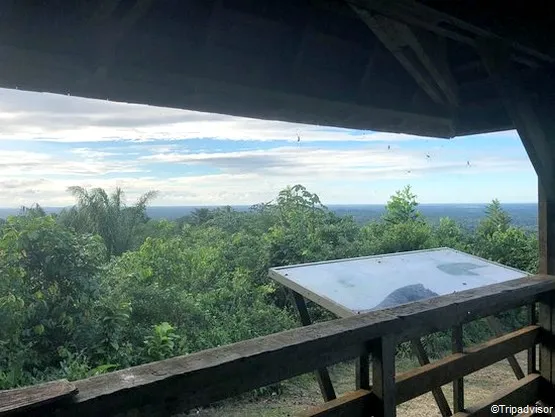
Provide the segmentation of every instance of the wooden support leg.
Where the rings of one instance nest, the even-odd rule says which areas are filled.
[[[464,379],[460,378],[453,381],[453,407],[455,413],[462,412],[464,411]],[[452,328],[452,353],[462,353],[464,348],[463,337],[463,329],[462,325],[459,325]]]
[[[433,389],[432,393],[440,411],[443,417],[447,417],[452,415],[451,410],[441,387]],[[418,359],[420,366],[426,365],[430,363],[428,356],[420,339],[413,339],[411,343],[413,350]]]
[[[336,399],[336,395],[328,372],[326,368],[321,368],[316,371],[316,375],[320,390],[325,401],[330,401]],[[312,324],[307,308],[304,298],[299,294],[293,291],[291,291],[293,295],[297,309],[299,313],[302,325],[305,326]]]
[[[504,334],[501,323],[497,317],[490,316],[485,319],[496,337],[500,337]],[[507,358],[508,361],[517,379],[523,379],[525,375],[522,369],[515,356],[513,355]]]
[[[377,399],[377,410],[373,415],[376,417],[396,417],[396,401],[395,394],[396,390],[395,383],[395,362],[396,344],[394,340],[391,336],[384,336],[379,341],[373,350],[372,356],[373,378],[373,392]]]

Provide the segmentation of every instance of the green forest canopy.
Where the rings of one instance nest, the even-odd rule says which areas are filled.
[[[437,247],[450,247],[533,273],[537,271],[538,253],[537,236],[512,225],[511,220],[496,199],[489,205],[476,231],[470,234],[448,217],[433,225],[419,213],[417,198],[408,186],[392,195],[382,219],[359,226],[351,217],[336,215],[325,207],[317,196],[299,185],[283,189],[274,201],[254,206],[247,212],[238,212],[230,208],[198,209],[190,216],[175,221],[147,219],[146,207],[157,194],[149,191],[132,206],[125,205],[124,191],[117,189],[111,194],[99,188],[91,190],[75,187],[69,190],[76,198],[76,206],[57,215],[48,215],[37,205],[22,209],[18,216],[9,217],[0,228],[0,390],[60,378],[76,379],[226,344],[295,327],[298,323],[286,292],[267,278],[268,267]],[[450,341],[443,335],[433,335],[424,340],[437,352],[448,349]],[[487,328],[478,323],[465,331],[468,341],[478,341],[487,334]],[[505,325],[511,327],[523,320],[519,311],[504,316]],[[318,321],[334,318],[328,313],[310,304],[311,313]],[[399,354],[406,353],[401,345]]]

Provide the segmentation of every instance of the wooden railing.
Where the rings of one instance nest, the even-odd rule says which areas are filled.
[[[33,403],[44,401],[36,396],[37,387],[0,392],[0,409],[7,413],[10,398],[14,409],[25,406],[22,416],[107,416],[126,415],[165,416],[202,406],[249,391],[338,363],[372,354],[372,387],[357,390],[303,413],[304,416],[395,416],[395,406],[531,347],[540,343],[540,372],[536,371],[534,362],[529,366],[528,375],[486,403],[466,408],[457,415],[489,415],[489,403],[522,406],[553,397],[551,380],[553,349],[553,300],[555,296],[555,277],[535,276],[475,289],[353,317],[321,323],[183,356],[117,371],[75,382],[77,393],[64,399],[33,407]],[[395,348],[397,344],[435,332],[461,328],[462,324],[521,306],[540,304],[540,321],[524,328],[399,375],[395,375]],[[464,406],[464,393],[462,383],[454,396],[460,408]],[[25,392],[33,393],[33,399],[26,402]]]

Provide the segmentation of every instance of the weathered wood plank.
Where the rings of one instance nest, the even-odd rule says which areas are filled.
[[[460,412],[464,410],[464,379],[461,377],[453,380],[453,410],[455,413]],[[456,354],[459,353],[463,353],[464,348],[463,335],[463,325],[457,325],[452,328],[452,353]]]
[[[523,407],[527,405],[535,403],[538,399],[538,395],[542,381],[542,377],[538,374],[531,374],[511,385],[510,387],[495,394],[488,399],[473,407],[469,407],[465,412],[455,414],[454,417],[478,417],[494,415],[497,413],[492,413],[491,407],[494,405],[509,405],[517,407]],[[500,412],[498,415],[507,415]]]
[[[316,372],[317,381],[322,395],[325,401],[329,401],[337,398],[327,369],[325,368],[319,368]],[[313,324],[309,314],[304,297],[296,292],[291,290],[301,321],[303,326],[307,326]]]
[[[0,391],[0,416],[4,417],[26,412],[30,409],[66,399],[76,394],[77,390],[76,386],[64,379],[33,386],[15,389]]]
[[[524,328],[491,340],[483,344],[466,349],[463,353],[456,353],[429,364],[398,375],[396,384],[398,404],[402,403],[421,395],[445,384],[493,364],[511,355],[527,349],[538,341],[541,331],[539,326],[529,326]]]
[[[392,336],[383,336],[376,345],[373,350],[372,356],[373,376],[373,392],[377,398],[377,402],[374,414],[375,417],[396,417],[396,400],[395,377],[395,362],[396,342]]]
[[[356,390],[356,391],[345,394],[336,399],[301,412],[296,414],[297,417],[364,417],[370,415],[373,405],[375,406],[376,402],[374,394],[368,390]]]
[[[526,285],[535,282],[545,280],[545,289],[542,293],[548,292],[553,283],[546,284],[554,279],[543,275],[534,276],[505,282],[508,287],[495,295],[490,291],[497,292],[491,286],[483,287],[482,296],[477,295],[481,292],[479,288],[473,295],[473,290],[469,290],[447,296],[439,297],[419,302],[382,310],[384,314],[391,313],[402,320],[401,328],[396,334],[398,342],[407,341],[426,334],[446,330],[457,324],[465,323],[488,316],[533,302],[533,299],[539,299],[538,295],[527,295],[528,291],[533,290]],[[513,285],[521,289],[512,295],[508,295],[513,292]],[[445,297],[450,297],[455,296],[448,302]],[[499,302],[501,304],[488,304]]]
[[[452,413],[449,405],[441,387],[439,386],[432,389],[432,394],[441,413],[443,417],[447,417],[452,415]],[[413,350],[419,362],[420,366],[430,365],[430,362],[428,356],[422,343],[419,339],[415,339],[411,341]]]
[[[64,407],[67,415],[91,416],[106,415],[113,411],[130,409],[149,404],[163,404],[171,411],[189,409],[207,404],[340,362],[358,357],[366,353],[366,343],[385,335],[394,335],[397,339],[404,337],[408,339],[449,328],[458,323],[466,322],[536,301],[542,293],[555,290],[555,281],[553,277],[538,276],[524,278],[413,303],[408,305],[318,324],[253,339],[196,353],[93,377],[75,383],[79,391],[72,404]]]

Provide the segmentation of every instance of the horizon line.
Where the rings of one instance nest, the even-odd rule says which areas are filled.
[[[197,204],[175,205],[155,205],[147,206],[147,209],[152,208],[190,207],[249,207],[260,204],[264,204],[266,202],[259,202],[257,203],[227,204]],[[451,203],[453,202],[445,203],[441,202],[427,203],[418,203],[418,206],[445,205],[453,206],[460,205],[486,205],[491,204],[491,201],[487,202],[467,202]],[[325,206],[383,206],[387,205],[387,201],[386,203],[334,203],[322,204]],[[501,202],[501,205],[505,205],[524,204],[529,205],[533,204],[537,205],[539,202]],[[43,206],[39,204],[43,209],[62,209],[72,207],[76,205],[58,206]],[[0,206],[0,210],[17,210],[22,209],[23,205],[17,206]],[[31,207],[32,206],[24,206],[26,207]]]

